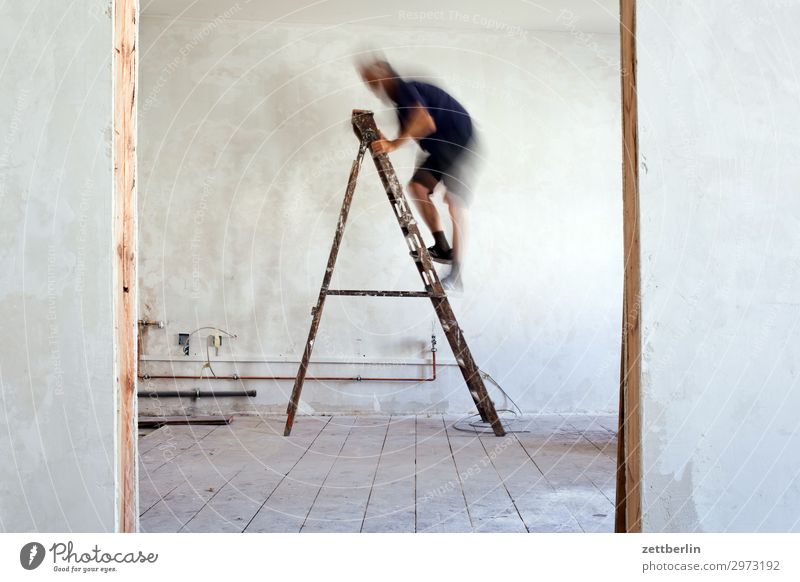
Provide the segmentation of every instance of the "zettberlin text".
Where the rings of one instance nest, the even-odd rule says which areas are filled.
[[[701,548],[692,544],[685,544],[682,546],[673,546],[664,544],[666,545],[652,546],[642,546],[642,553],[655,553],[660,554],[669,553],[667,554],[677,553],[681,554],[686,553],[701,553]]]

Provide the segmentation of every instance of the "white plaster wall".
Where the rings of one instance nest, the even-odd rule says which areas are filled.
[[[800,105],[800,39],[796,32],[800,6],[792,2],[701,1],[643,2],[638,3],[638,81],[640,114],[642,255],[644,529],[648,531],[800,531],[800,438],[797,415],[800,405],[797,356],[800,345],[800,195],[800,126],[797,113]]]
[[[114,439],[111,278],[112,176],[111,143],[112,99],[112,27],[109,0],[87,0],[81,3],[45,2],[4,2],[0,8],[0,253],[0,319],[4,335],[0,355],[0,531],[111,531],[115,526]]]
[[[176,334],[211,324],[237,334],[235,341],[223,340],[215,373],[294,375],[306,337],[357,142],[348,124],[352,108],[376,108],[380,125],[393,136],[395,116],[363,87],[352,65],[352,54],[367,45],[383,48],[404,74],[430,75],[463,102],[477,120],[484,142],[485,165],[472,213],[472,238],[465,275],[467,293],[452,302],[479,365],[493,375],[526,411],[611,411],[616,409],[622,279],[618,41],[615,35],[581,35],[577,23],[564,19],[562,32],[521,31],[514,34],[397,25],[392,29],[363,25],[295,26],[237,20],[236,4],[217,20],[141,19],[140,157],[140,273],[142,318],[168,322],[165,330],[147,329],[143,340],[144,371],[200,374],[208,332],[194,336],[191,362],[181,354]],[[440,361],[452,362],[452,354],[426,300],[331,298],[327,303],[313,358],[334,363],[313,366],[311,373],[386,376],[424,375],[432,329],[438,336]],[[338,288],[422,288],[370,160],[364,165],[334,279]],[[449,365],[433,383],[306,383],[303,395],[306,411],[463,412],[472,407],[457,368]],[[199,401],[193,409],[284,410],[292,382],[248,382],[260,392],[257,400]],[[403,182],[411,176],[415,147],[391,155]],[[240,388],[237,382],[177,382],[177,387],[225,390]],[[144,411],[172,411],[176,401],[140,402]],[[176,382],[144,381],[143,389],[171,389]]]

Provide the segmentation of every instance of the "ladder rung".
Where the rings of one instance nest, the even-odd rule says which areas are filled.
[[[425,291],[395,291],[373,290],[338,290],[328,289],[325,293],[326,295],[343,296],[368,296],[391,297],[409,297],[416,298],[423,297],[427,298],[436,297],[445,297],[443,295]]]

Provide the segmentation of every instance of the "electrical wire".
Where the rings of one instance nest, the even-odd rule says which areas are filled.
[[[218,327],[212,326],[203,326],[196,329],[188,334],[186,335],[190,336],[202,330],[208,329],[212,329],[220,332],[231,338],[237,338],[238,336]]]
[[[214,330],[223,334],[230,338],[236,339],[238,336],[218,327],[212,326],[202,326],[187,334],[187,338],[200,331],[208,329]],[[213,369],[210,358],[208,339],[206,337],[206,361],[202,367],[201,370],[208,368],[212,375],[212,376],[216,378],[216,374]]]
[[[511,402],[514,407],[518,413],[518,415],[522,415],[523,413],[521,409],[518,405],[502,387],[489,373],[484,371],[479,368],[478,370],[482,377],[488,380],[497,387],[508,401]]]
[[[206,362],[201,369],[201,373],[203,369],[208,368],[214,378],[216,378],[216,374],[213,369],[210,359],[209,346],[208,339],[206,342]]]
[[[480,419],[480,414],[477,413],[461,419],[452,425],[455,430],[475,434],[495,434],[490,422],[479,420],[468,422],[472,418]],[[499,409],[497,412],[506,434],[525,433],[532,432],[526,429],[517,429],[509,428],[509,424],[522,420],[515,411],[508,409]],[[503,413],[511,413],[512,417],[504,417],[500,415]],[[465,422],[467,426],[463,426]]]
[[[532,432],[525,429],[512,429],[506,427],[511,423],[521,420],[523,413],[521,409],[518,405],[494,378],[488,373],[478,368],[478,370],[482,378],[489,381],[500,390],[506,400],[512,404],[514,408],[510,409],[498,409],[497,412],[507,434]],[[460,431],[481,434],[495,434],[490,423],[480,420],[469,422],[471,419],[480,418],[480,413],[467,416],[454,423],[453,428]],[[509,413],[513,416],[504,418],[500,415],[503,413]],[[470,428],[463,427],[464,423]]]

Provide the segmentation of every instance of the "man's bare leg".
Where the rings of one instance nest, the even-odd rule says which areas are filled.
[[[467,242],[468,228],[468,211],[466,206],[462,200],[448,191],[445,195],[445,202],[447,203],[451,219],[453,231],[452,240],[452,253],[453,259],[452,268],[449,274],[442,283],[447,283],[448,287],[459,290],[462,288],[461,269]]]
[[[431,177],[432,185],[423,184],[417,181],[412,181],[409,185],[409,192],[423,220],[430,230],[434,239],[434,245],[428,248],[432,259],[438,262],[451,263],[452,251],[445,234],[442,219],[437,209],[431,199],[431,194],[437,182]]]
[[[410,182],[408,187],[410,196],[414,201],[415,205],[423,220],[431,232],[443,231],[443,226],[441,217],[437,209],[433,203],[430,194],[433,189],[417,182]]]

